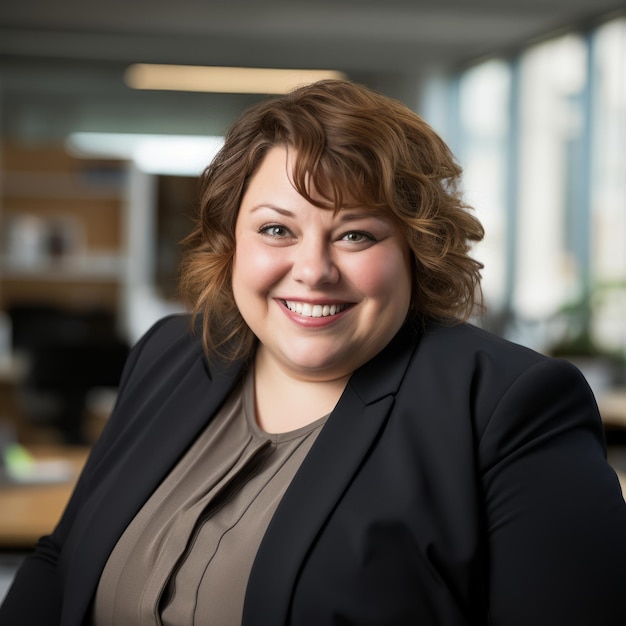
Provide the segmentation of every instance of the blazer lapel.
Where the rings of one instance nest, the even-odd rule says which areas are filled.
[[[286,623],[294,585],[307,553],[317,534],[341,497],[384,424],[392,408],[395,394],[402,381],[417,342],[417,333],[406,325],[379,355],[354,373],[337,405],[285,494],[275,514],[258,551],[249,581],[242,623],[246,626],[280,625]]]
[[[140,437],[136,437],[122,458],[108,460],[105,467],[100,469],[108,474],[81,512],[80,535],[75,538],[75,550],[72,559],[71,569],[62,623],[68,626],[81,625],[109,554],[124,529],[167,473],[180,457],[224,401],[240,374],[242,364],[211,374],[200,355],[187,372],[175,394],[170,398],[158,398],[145,406],[147,428]],[[92,537],[98,537],[98,542],[93,542]],[[122,491],[118,485],[126,485]]]

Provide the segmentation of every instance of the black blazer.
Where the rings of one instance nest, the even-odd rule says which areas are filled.
[[[606,462],[602,427],[593,396],[578,370],[564,361],[550,359],[468,325],[449,327],[430,325],[421,333],[404,327],[382,353],[354,373],[336,407],[281,502],[257,554],[248,585],[243,620],[245,626],[409,625],[432,626],[624,626],[626,622],[626,509],[616,475]],[[221,405],[239,376],[243,365],[209,366],[202,353],[199,337],[188,334],[186,317],[172,317],[159,322],[136,346],[127,362],[115,411],[91,455],[64,516],[52,535],[43,539],[20,570],[0,615],[1,626],[89,625],[90,606],[104,563],[124,528]]]

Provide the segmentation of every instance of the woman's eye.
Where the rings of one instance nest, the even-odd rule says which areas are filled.
[[[261,234],[266,235],[270,237],[281,238],[288,236],[290,234],[287,228],[283,226],[279,225],[267,225],[258,230]]]
[[[342,239],[351,243],[362,243],[367,242],[374,241],[374,238],[370,235],[362,232],[352,231],[354,232],[349,232],[343,235]]]

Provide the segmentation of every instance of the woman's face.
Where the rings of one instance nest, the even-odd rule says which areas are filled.
[[[386,217],[366,209],[343,209],[337,213],[316,207],[300,196],[291,183],[292,155],[283,147],[274,147],[268,152],[259,169],[251,179],[241,203],[235,230],[236,246],[232,284],[236,303],[245,321],[259,340],[257,358],[268,359],[288,374],[302,380],[334,380],[348,375],[376,355],[393,337],[405,320],[411,299],[411,269],[409,248],[399,229]]]

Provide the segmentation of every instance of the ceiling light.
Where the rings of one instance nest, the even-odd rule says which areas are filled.
[[[287,93],[297,87],[324,79],[341,79],[346,77],[341,72],[326,70],[273,69],[259,68],[191,66],[179,65],[135,64],[127,68],[124,77],[126,84],[133,89],[229,93],[264,94],[282,94]]]
[[[111,158],[132,160],[140,170],[148,173],[196,176],[208,165],[223,144],[223,137],[211,136],[186,136],[114,133],[79,132],[70,134],[66,143],[68,150],[73,156],[95,158]]]

